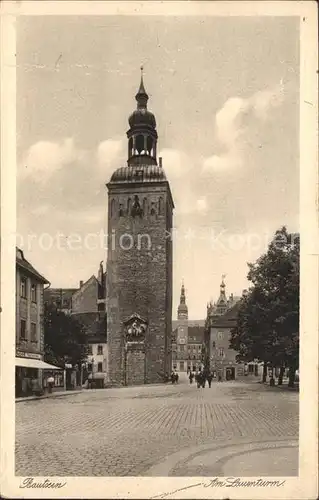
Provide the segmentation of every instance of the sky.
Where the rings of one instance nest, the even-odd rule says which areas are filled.
[[[105,186],[114,170],[126,164],[128,117],[137,105],[134,98],[139,85],[140,65],[144,65],[144,83],[149,96],[148,108],[156,115],[159,155],[171,187],[175,205],[173,243],[173,319],[176,315],[182,279],[185,284],[190,319],[205,319],[207,301],[218,299],[221,276],[225,274],[226,294],[240,295],[247,286],[247,262],[254,262],[265,250],[276,229],[286,225],[291,232],[299,230],[299,19],[284,17],[103,16],[75,17],[18,17],[17,31],[17,244],[24,249],[26,258],[50,281],[52,287],[76,287],[98,271],[99,262],[107,260],[104,244],[86,244],[89,234],[100,234],[107,231],[107,191]],[[82,244],[70,244],[76,234]]]

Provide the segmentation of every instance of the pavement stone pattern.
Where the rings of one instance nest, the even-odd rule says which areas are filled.
[[[186,460],[176,468],[174,462],[168,475],[189,475],[190,465],[187,460],[193,447],[221,447],[229,444],[283,441],[286,448],[297,442],[299,422],[299,393],[284,391],[272,391],[260,384],[234,381],[230,382],[213,383],[211,388],[200,389],[183,381],[177,385],[152,385],[114,389],[86,391],[66,397],[28,401],[16,404],[16,476],[144,476],[157,464],[180,452],[186,453]],[[203,466],[199,464],[197,476]],[[292,463],[292,475],[296,466]]]

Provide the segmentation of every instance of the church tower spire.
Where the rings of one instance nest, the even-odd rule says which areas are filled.
[[[179,304],[177,313],[178,319],[188,319],[188,308],[186,304],[186,296],[185,291],[184,282],[182,282],[180,298],[180,304]]]
[[[128,166],[141,165],[157,165],[157,141],[158,137],[156,129],[156,122],[154,114],[148,110],[147,105],[149,97],[145,89],[143,74],[143,67],[141,67],[141,77],[139,89],[135,97],[137,103],[137,107],[129,117],[129,124],[130,128],[127,133],[128,141]]]

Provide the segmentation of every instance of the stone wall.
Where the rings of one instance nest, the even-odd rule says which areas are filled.
[[[164,373],[170,369],[169,339],[171,334],[171,313],[172,265],[171,248],[166,231],[170,229],[172,207],[167,183],[144,185],[127,185],[121,186],[109,185],[108,246],[107,277],[107,326],[109,349],[109,377],[112,384],[125,384],[124,364],[124,332],[123,323],[135,312],[147,320],[148,326],[145,342],[145,383],[153,383],[162,381]],[[133,202],[135,194],[139,196],[140,203],[144,208],[143,216],[132,217],[128,212]]]
[[[145,353],[141,350],[128,350],[127,354],[126,363],[126,381],[127,385],[140,385],[144,384],[145,380]]]

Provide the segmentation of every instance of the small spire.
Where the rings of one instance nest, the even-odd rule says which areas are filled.
[[[143,76],[143,66],[140,67],[141,72],[141,76],[140,85],[137,93],[135,97],[137,101],[138,105],[138,108],[143,107],[147,107],[148,96],[145,89],[144,85]]]
[[[185,294],[184,280],[182,280],[181,292],[180,299],[180,304],[185,304],[186,299]]]

